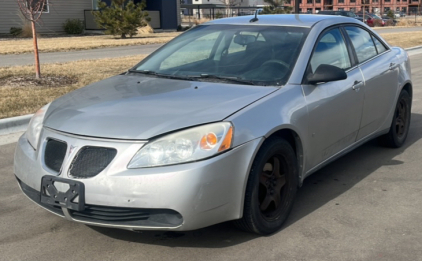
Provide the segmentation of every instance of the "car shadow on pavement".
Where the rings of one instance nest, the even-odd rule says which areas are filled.
[[[306,179],[301,189],[299,189],[293,209],[288,219],[282,229],[278,233],[282,233],[284,229],[336,198],[350,189],[382,166],[403,164],[403,161],[395,160],[394,158],[422,138],[422,115],[413,113],[411,123],[409,134],[405,144],[402,148],[396,149],[387,148],[380,146],[376,140],[372,140],[323,168]],[[129,231],[107,228],[88,226],[92,229],[106,236],[117,239],[136,243],[156,245],[161,245],[171,247],[190,247],[213,248],[222,248],[244,243],[260,236],[241,231],[237,229],[229,222],[224,223],[193,231],[183,232],[144,231],[136,233]]]

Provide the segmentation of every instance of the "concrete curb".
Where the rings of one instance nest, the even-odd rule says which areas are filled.
[[[405,49],[406,51],[410,51],[418,49],[421,49],[422,47],[422,45],[418,46],[417,46],[406,48]]]
[[[33,115],[34,114],[28,114],[30,115],[26,115],[14,117],[10,118],[0,119],[0,135],[5,135],[14,133],[24,131],[27,129],[29,122]]]
[[[29,115],[25,115],[16,117],[1,119],[0,120],[0,135],[5,135],[23,131],[26,131],[28,125],[30,120],[33,115],[34,114],[27,114]],[[422,44],[421,46],[417,46],[404,49],[407,51],[416,51],[420,49],[422,50]]]

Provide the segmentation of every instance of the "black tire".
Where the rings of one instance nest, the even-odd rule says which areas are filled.
[[[388,133],[380,137],[380,142],[381,140],[382,145],[393,148],[397,148],[401,147],[404,143],[407,137],[409,129],[411,116],[411,98],[409,94],[406,90],[402,90],[399,96],[395,109],[392,122],[390,129]]]
[[[255,157],[249,176],[246,189],[243,216],[240,220],[234,220],[234,224],[239,228],[246,231],[264,235],[272,234],[280,229],[287,218],[292,208],[298,185],[298,169],[296,156],[294,151],[290,144],[283,138],[273,137],[266,140]],[[279,168],[277,173],[277,161]]]

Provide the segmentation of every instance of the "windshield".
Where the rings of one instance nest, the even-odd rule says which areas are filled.
[[[136,66],[133,71],[153,75],[157,77],[171,77],[177,79],[193,79],[203,81],[225,81],[231,83],[247,83],[257,85],[281,85],[286,83],[294,66],[308,32],[308,28],[287,27],[279,26],[235,25],[202,25],[194,28],[179,36]]]

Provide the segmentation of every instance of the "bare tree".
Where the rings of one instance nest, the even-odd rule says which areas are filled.
[[[23,15],[25,19],[31,22],[33,38],[34,52],[35,56],[36,78],[38,79],[41,77],[39,60],[39,56],[37,38],[35,23],[41,18],[47,3],[47,0],[16,0],[19,6],[20,10]]]
[[[236,6],[240,5],[241,0],[219,0],[225,7],[227,16],[229,16],[230,13],[232,13],[231,9]]]

